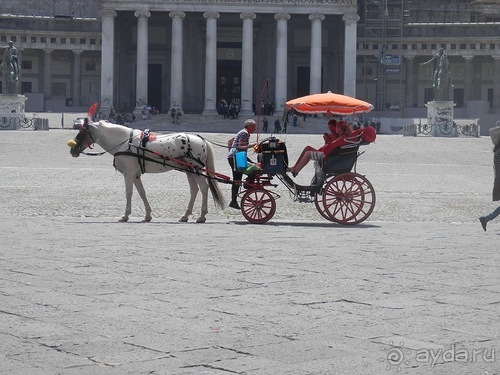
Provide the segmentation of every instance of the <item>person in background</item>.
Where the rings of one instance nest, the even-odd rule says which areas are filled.
[[[274,133],[277,133],[275,134],[281,133],[282,130],[279,118],[277,118],[274,123]]]
[[[493,160],[495,176],[493,189],[492,196],[493,201],[500,201],[500,121],[496,121],[496,127],[490,129],[490,135],[494,146],[493,150],[494,154]],[[495,218],[500,215],[500,206],[494,210],[486,215],[479,218],[479,220],[484,231],[486,231],[487,227],[487,223]]]
[[[266,116],[265,118],[264,116],[263,121],[263,132],[267,132],[268,130],[268,124],[269,124]]]

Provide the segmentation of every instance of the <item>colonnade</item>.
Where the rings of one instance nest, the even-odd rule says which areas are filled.
[[[493,107],[498,108],[500,107],[500,54],[493,56],[494,60],[494,69],[495,85],[493,89]]]
[[[103,10],[102,14],[102,59],[101,82],[101,108],[104,113],[114,104],[113,90],[114,84],[114,25],[117,14],[115,10]],[[257,14],[253,12],[240,13],[242,24],[241,115],[251,115],[254,94],[252,85],[254,68],[253,62],[254,24]],[[206,21],[206,36],[204,98],[203,114],[216,114],[217,22],[221,13],[209,11],[203,14]],[[183,24],[186,14],[182,11],[170,11],[169,16],[172,20],[170,106],[183,107],[183,31]],[[287,74],[288,22],[292,16],[288,13],[276,13],[274,17],[277,29],[276,52],[275,100],[277,113],[282,112],[287,93]],[[137,19],[136,111],[140,111],[148,102],[147,94],[148,60],[148,19],[152,14],[148,11],[135,11]],[[356,77],[356,24],[359,19],[358,14],[345,14],[343,18],[345,27],[344,80],[344,93],[355,97]],[[325,14],[316,13],[308,15],[311,22],[310,77],[310,93],[319,93],[321,89],[322,45],[322,22],[325,18]]]
[[[81,81],[82,73],[81,69],[83,49],[72,50],[73,56],[73,66],[71,75],[71,98],[74,106],[80,106],[81,96]],[[52,90],[53,76],[53,55],[55,51],[53,48],[45,48],[43,51],[43,62],[42,81],[43,85],[41,90],[47,100],[48,99],[52,98],[53,94]]]

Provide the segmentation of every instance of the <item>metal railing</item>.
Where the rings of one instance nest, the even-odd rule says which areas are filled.
[[[4,130],[8,129],[13,130],[23,129],[44,130],[49,130],[49,119],[36,117],[36,113],[32,118],[28,118],[23,116],[15,117],[0,117],[0,130]]]
[[[441,125],[420,123],[416,124],[407,124],[403,126],[403,136],[443,136],[466,137],[480,137],[480,128],[477,123],[463,124],[458,124],[454,122],[452,125],[446,124]]]

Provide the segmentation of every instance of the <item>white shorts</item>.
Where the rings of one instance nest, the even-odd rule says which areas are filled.
[[[311,154],[311,160],[319,162],[319,161],[323,160],[324,155],[323,152],[319,151],[311,151],[310,156]]]

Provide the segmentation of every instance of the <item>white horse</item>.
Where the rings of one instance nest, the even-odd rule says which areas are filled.
[[[157,173],[166,172],[174,169],[186,171],[191,195],[189,203],[186,211],[179,221],[186,222],[191,214],[198,191],[201,190],[202,196],[202,205],[201,214],[197,220],[198,224],[206,221],[208,193],[208,188],[210,188],[216,206],[222,209],[225,205],[221,190],[217,182],[214,178],[214,154],[211,144],[198,135],[183,133],[160,135],[150,133],[149,140],[142,137],[143,133],[141,130],[133,129],[103,121],[96,123],[88,122],[87,118],[76,138],[68,142],[73,157],[77,157],[88,147],[95,143],[102,147],[105,151],[115,156],[114,167],[124,175],[126,194],[126,206],[125,213],[119,221],[127,222],[131,211],[131,201],[134,184],[143,201],[146,213],[144,221],[148,222],[152,220],[151,210],[140,176],[144,173]]]

